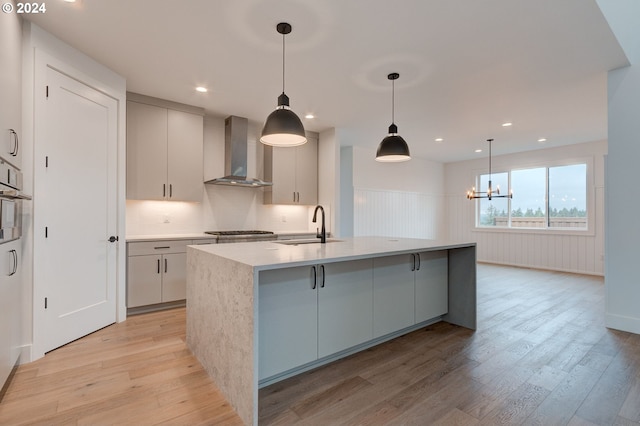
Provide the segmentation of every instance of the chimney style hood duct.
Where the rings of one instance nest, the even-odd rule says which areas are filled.
[[[254,178],[247,178],[247,156],[248,134],[248,119],[236,116],[230,116],[225,119],[225,176],[223,177],[205,181],[205,184],[211,184],[250,187],[256,187],[271,186],[272,182],[266,182],[260,179]]]

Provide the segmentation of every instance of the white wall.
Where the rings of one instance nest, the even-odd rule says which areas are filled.
[[[363,236],[370,235],[435,239],[446,237],[445,219],[443,206],[444,196],[444,167],[441,163],[415,158],[407,162],[395,163],[384,163],[375,161],[375,151],[356,146],[341,148],[341,219],[344,224],[341,228],[345,235]]]
[[[588,179],[589,231],[567,232],[546,230],[499,230],[475,229],[475,202],[466,199],[466,193],[474,184],[476,174],[488,173],[488,158],[484,156],[478,159],[445,164],[446,198],[449,237],[456,240],[477,241],[477,257],[479,261],[511,265],[600,275],[604,274],[603,260],[604,250],[604,157],[607,151],[607,141],[602,141],[531,151],[522,153],[492,157],[492,171],[497,172],[511,169],[550,165],[565,161],[584,160],[591,163]],[[518,195],[515,189],[514,198]]]
[[[607,241],[607,256],[605,281],[606,289],[606,326],[640,334],[640,279],[638,275],[638,262],[640,258],[640,223],[637,219],[640,208],[640,199],[638,195],[638,167],[640,156],[640,118],[638,114],[640,110],[640,63],[609,72],[608,82],[609,150],[607,161],[607,219],[606,223]]]
[[[316,229],[311,222],[312,208],[305,206],[263,205],[263,190],[259,188],[240,188],[216,185],[204,185],[201,203],[165,201],[147,201],[127,200],[126,219],[128,236],[139,235],[157,235],[199,233],[208,230],[262,229],[277,232],[308,232]],[[203,181],[224,176],[224,117],[205,116],[204,129]],[[262,124],[250,122],[248,136],[248,177],[263,177],[263,146],[257,141]]]

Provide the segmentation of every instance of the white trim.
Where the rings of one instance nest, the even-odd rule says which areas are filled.
[[[640,319],[607,313],[606,312],[605,319],[605,327],[619,330],[637,334],[640,334]]]

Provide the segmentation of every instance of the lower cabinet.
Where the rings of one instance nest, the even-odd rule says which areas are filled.
[[[419,263],[416,266],[415,277],[415,324],[424,321],[446,314],[448,311],[448,251],[435,251],[433,252],[424,252],[418,253],[416,259]]]
[[[4,384],[19,357],[21,349],[21,326],[22,322],[20,310],[21,302],[21,245],[21,240],[15,240],[0,245],[0,389]]]
[[[373,331],[374,337],[379,337],[413,325],[415,321],[414,309],[415,291],[415,269],[414,264],[415,254],[404,254],[393,256],[374,258],[373,277],[374,290],[373,295]]]
[[[259,380],[263,380],[372,340],[440,316],[448,312],[448,251],[403,254],[383,257],[270,270],[259,272],[258,300]]]
[[[374,337],[379,337],[427,320],[446,314],[448,310],[448,251],[436,251],[434,252],[423,252],[383,257],[374,259],[374,307],[373,311]]]
[[[173,240],[175,241],[135,242],[128,243],[127,290],[127,307],[130,308],[186,299],[186,246],[191,244],[192,240]]]
[[[317,280],[315,276],[315,268],[307,266],[265,271],[260,272],[259,287],[259,379],[266,378],[317,359],[318,291],[312,286]]]
[[[259,381],[367,341],[372,338],[372,259],[263,271],[259,272]]]
[[[372,310],[373,296],[372,273],[372,259],[366,259],[358,261],[330,263],[319,265],[318,294],[318,357],[321,358],[365,342],[372,339],[372,326],[373,314]]]

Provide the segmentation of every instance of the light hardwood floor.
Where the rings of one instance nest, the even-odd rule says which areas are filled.
[[[640,336],[604,328],[604,287],[602,278],[478,264],[478,330],[474,332],[442,322],[323,367],[260,390],[260,424],[353,425],[487,425],[508,424],[547,425],[640,425]],[[20,367],[0,406],[0,424],[215,424],[232,425],[241,423],[185,346],[185,309],[133,316],[122,324],[113,325],[48,354],[43,359]]]

